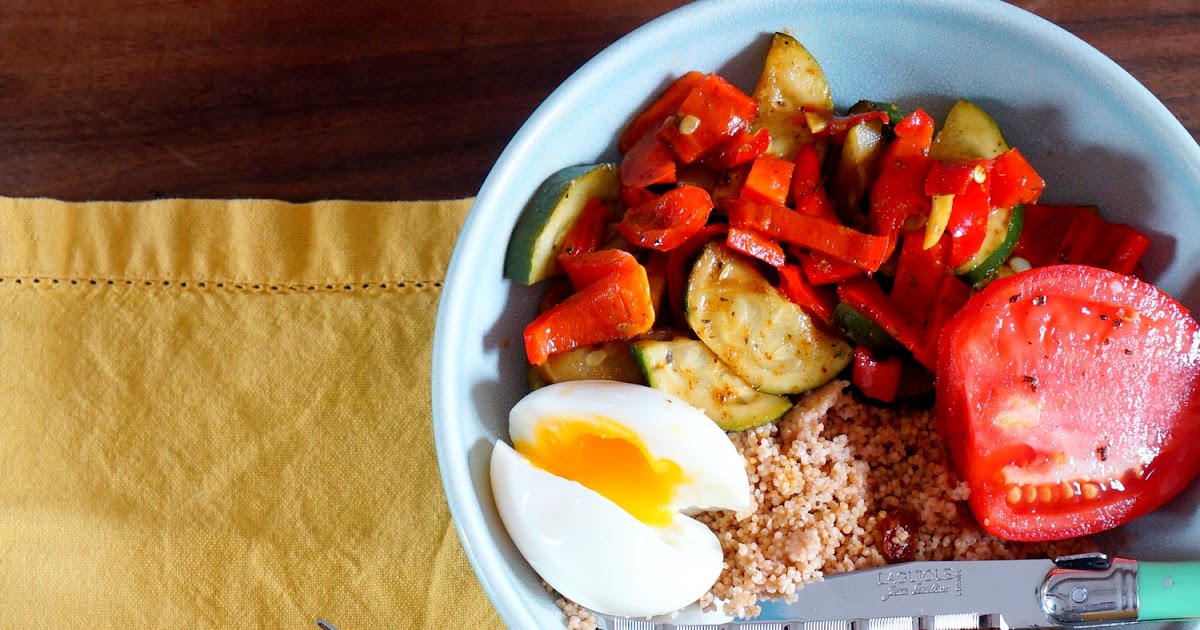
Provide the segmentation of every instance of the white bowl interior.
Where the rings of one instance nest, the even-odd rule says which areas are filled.
[[[1035,16],[998,1],[912,0],[905,2],[862,0],[709,0],[686,6],[631,33],[585,65],[547,99],[511,141],[482,187],[461,234],[447,275],[435,336],[432,388],[436,445],[447,496],[468,557],[505,622],[512,628],[551,628],[562,622],[558,610],[506,535],[491,499],[487,468],[493,442],[507,438],[507,411],[526,391],[521,329],[531,319],[539,289],[518,286],[501,278],[507,239],[523,206],[544,178],[564,166],[616,159],[615,138],[626,122],[676,76],[693,69],[717,72],[747,90],[752,88],[772,31],[793,33],[822,63],[840,111],[862,97],[922,107],[940,120],[956,98],[970,98],[995,116],[1011,145],[1018,146],[1049,183],[1044,202],[1099,204],[1108,218],[1137,225],[1154,241],[1145,262],[1149,278],[1191,308],[1200,307],[1200,238],[1200,214],[1192,205],[1200,196],[1200,150],[1185,129],[1149,92],[1113,62],[1071,34]],[[1144,559],[1200,559],[1200,482],[1165,508],[1109,536],[1110,551]]]

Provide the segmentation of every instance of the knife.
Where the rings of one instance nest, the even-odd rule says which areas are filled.
[[[594,613],[602,630],[960,630],[1061,627],[1091,627],[1157,620],[1200,619],[1200,562],[1156,563],[1109,557],[1102,553],[1087,553],[1050,559],[911,562],[833,575],[799,589],[795,603],[763,602],[760,617],[713,623],[686,623],[668,618],[634,619]]]

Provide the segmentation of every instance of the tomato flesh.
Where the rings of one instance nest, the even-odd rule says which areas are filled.
[[[973,297],[945,327],[939,345],[936,414],[958,472],[970,485],[970,507],[985,531],[1013,540],[1052,540],[1090,534],[1123,524],[1158,507],[1187,486],[1200,470],[1200,391],[1200,326],[1180,304],[1147,282],[1098,268],[1076,265],[1042,267],[995,281]]]

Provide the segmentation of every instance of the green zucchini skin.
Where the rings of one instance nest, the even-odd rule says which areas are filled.
[[[988,234],[978,253],[955,271],[969,284],[977,285],[993,277],[1009,258],[1014,250],[1023,227],[1025,209],[1023,205],[1019,204],[1009,211],[1003,210],[993,210],[989,218]],[[1008,218],[1005,222],[1001,215],[999,220],[1004,222],[998,226],[993,226],[993,220],[1001,213],[1006,213]]]
[[[765,393],[785,395],[804,392],[824,384],[838,375],[852,361],[853,349],[845,340],[818,327],[802,309],[782,295],[760,272],[756,263],[718,242],[711,242],[703,249],[693,266],[685,294],[684,310],[688,324],[717,357],[754,388]]]
[[[557,257],[567,234],[590,199],[616,200],[619,195],[619,181],[617,165],[610,163],[567,167],[553,174],[542,183],[524,209],[510,239],[505,261],[504,277],[527,286],[559,273]]]
[[[903,346],[881,326],[852,306],[840,301],[835,307],[833,316],[834,324],[854,343],[864,345],[872,349],[893,352],[903,351]]]

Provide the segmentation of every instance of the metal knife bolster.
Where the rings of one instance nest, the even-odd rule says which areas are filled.
[[[1090,553],[1056,558],[1054,569],[1048,573],[1038,593],[1042,608],[1050,620],[1066,626],[1083,627],[1091,625],[1105,625],[1137,621],[1139,604],[1138,583],[1138,563],[1134,560],[1119,558],[1110,559],[1103,553]]]

